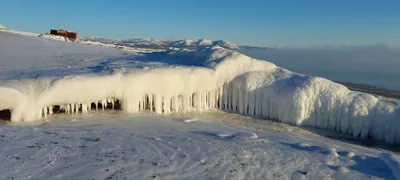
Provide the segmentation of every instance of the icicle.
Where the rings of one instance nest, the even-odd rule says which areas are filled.
[[[80,104],[76,104],[75,107],[75,114],[78,114],[79,112],[79,110]]]
[[[94,102],[95,106],[95,110],[98,111],[98,101]]]
[[[255,93],[253,91],[250,95],[249,93],[249,104],[248,102],[249,106],[249,110],[248,114],[251,116],[254,116],[255,114],[255,102],[256,104],[255,100],[256,101],[255,97]]]
[[[140,106],[139,107],[139,111],[143,111],[146,110],[146,97],[148,96],[145,95],[141,97],[139,102]]]
[[[223,110],[228,110],[228,95],[229,97],[228,90],[229,88],[228,87],[224,87],[223,90],[222,96],[223,98]],[[225,85],[223,86],[228,86],[229,85]]]
[[[238,88],[237,90],[243,98],[242,99],[241,105],[242,113],[246,115],[248,114],[248,94],[244,88],[240,88],[240,89]]]
[[[206,106],[207,102],[207,96],[205,92],[201,92],[203,93],[200,93],[201,102],[200,111],[206,110],[207,108],[207,104]]]
[[[65,111],[68,115],[70,112],[70,107],[67,103],[64,107],[65,109]]]
[[[178,96],[174,96],[174,101],[173,99],[174,105],[173,103],[174,109],[175,112],[179,112],[179,101]]]
[[[48,111],[47,107],[42,108],[43,110],[43,117],[46,118],[47,118],[47,115]]]
[[[230,109],[235,112],[237,112],[238,109],[240,109],[240,107],[242,104],[239,99],[240,99],[238,91],[238,89],[234,87],[232,87],[232,101],[231,99],[232,107],[234,108]],[[242,111],[239,112],[242,114]]]
[[[114,110],[115,105],[115,101],[114,98],[111,102],[112,106],[112,110]]]
[[[142,107],[143,105],[142,109],[143,111],[146,110],[147,106],[147,95],[143,95],[145,96],[142,96]]]
[[[184,97],[184,108],[186,112],[191,111],[192,103],[191,98],[192,100],[192,94],[190,94],[185,96]]]
[[[219,107],[221,110],[224,109],[223,104],[224,104],[223,101],[223,97],[224,89],[223,91],[224,88],[223,87],[219,89],[218,94],[219,92],[218,101]]]
[[[187,101],[186,108],[187,106],[187,111],[191,111],[191,110],[193,106],[193,93],[191,93],[186,97]]]
[[[53,108],[55,107],[52,106],[47,107],[49,108],[49,115],[53,115]]]
[[[148,97],[149,101],[150,111],[153,111],[151,112],[155,111],[153,107],[153,95],[149,95]]]
[[[102,106],[102,111],[104,111],[107,105],[107,103],[105,99],[104,98],[101,102]]]
[[[211,92],[206,92],[206,109],[212,108],[211,107]]]
[[[88,113],[88,109],[86,104],[82,104],[82,114],[84,114]]]
[[[156,96],[155,94],[154,101],[155,112],[159,114],[162,114],[162,96],[157,94]]]
[[[40,119],[44,117],[43,112],[43,108],[41,108],[38,110],[38,114],[35,116],[39,119]]]
[[[171,111],[171,98],[169,97],[164,96],[163,100],[164,104],[163,109],[165,114],[169,114]]]
[[[75,106],[74,104],[71,104],[69,105],[71,114],[74,114]]]

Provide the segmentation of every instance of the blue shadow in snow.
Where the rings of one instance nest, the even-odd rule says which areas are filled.
[[[354,165],[347,167],[351,171],[355,171],[371,176],[383,179],[395,179],[390,169],[383,161],[376,157],[364,156],[355,156],[351,158],[354,162],[355,161]],[[293,143],[280,142],[281,145],[287,146],[294,149],[302,151],[315,152],[327,155],[327,150],[318,146],[300,146],[300,145],[296,143],[291,144]],[[337,153],[342,157],[349,158],[344,156],[348,152],[346,152],[341,151]],[[329,166],[329,168],[334,169],[332,170],[338,171],[340,167],[334,166]]]

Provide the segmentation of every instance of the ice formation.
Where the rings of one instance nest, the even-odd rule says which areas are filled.
[[[204,67],[166,67],[122,73],[118,72],[110,75],[94,76],[87,75],[29,80],[8,81],[1,84],[0,91],[0,109],[10,109],[12,113],[11,120],[16,122],[21,121],[31,121],[43,118],[52,113],[56,106],[66,113],[74,114],[79,113],[88,113],[94,103],[96,110],[102,110],[118,101],[122,110],[132,113],[147,110],[162,114],[174,112],[203,111],[216,108],[246,115],[262,117],[300,126],[310,126],[334,130],[360,137],[370,137],[390,143],[400,143],[400,106],[399,102],[380,99],[368,94],[350,91],[344,86],[322,78],[307,76],[291,72],[266,61],[256,60],[236,52],[219,47],[200,49],[194,53],[196,59],[202,59]]]

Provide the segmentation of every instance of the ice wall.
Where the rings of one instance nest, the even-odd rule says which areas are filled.
[[[379,99],[371,95],[363,93],[351,91],[344,86],[322,78],[306,76],[289,72],[282,69],[272,73],[268,72],[250,72],[239,76],[229,83],[225,85],[222,106],[224,110],[236,112],[247,115],[264,117],[277,120],[281,122],[302,126],[310,126],[325,129],[329,129],[338,131],[358,137],[370,137],[390,143],[399,143],[400,137],[399,124],[400,126],[400,103],[386,100]]]
[[[268,62],[254,59],[235,52],[218,47],[200,49],[196,53],[184,51],[172,54],[192,53],[184,58],[195,58],[202,62],[203,67],[167,67],[123,73],[119,72],[113,74],[100,76],[91,75],[50,78],[41,78],[34,80],[15,80],[1,83],[0,109],[10,109],[12,113],[11,121],[31,121],[43,118],[53,113],[53,107],[58,106],[65,112],[70,114],[87,113],[92,110],[90,106],[93,102],[96,106],[95,110],[104,110],[106,104],[119,101],[123,110],[132,113],[147,110],[167,114],[173,112],[204,111],[215,108],[247,115],[263,117],[300,126],[310,126],[338,131],[356,136],[365,137],[369,136],[390,143],[400,143],[400,106],[399,102],[383,100],[368,94],[350,91],[344,86],[322,78],[314,77],[293,73]]]

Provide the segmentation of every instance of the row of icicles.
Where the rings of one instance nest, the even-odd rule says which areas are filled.
[[[114,98],[110,99],[102,99],[104,100],[94,102],[90,104],[83,103],[65,104],[61,105],[49,106],[42,108],[42,112],[41,113],[42,117],[47,118],[48,115],[52,115],[56,112],[58,113],[75,114],[79,114],[80,111],[82,114],[86,114],[92,111],[92,106],[94,106],[93,110],[98,111],[100,107],[102,111],[106,110],[108,106],[108,104],[111,104],[111,109],[115,111],[115,105],[119,102],[118,99],[112,99]]]
[[[221,93],[220,90],[215,91],[202,93],[195,93],[187,95],[182,95],[174,96],[170,98],[163,96],[149,95],[145,95],[139,100],[131,100],[128,98],[121,100],[115,98],[103,99],[99,101],[93,102],[89,104],[87,103],[77,103],[47,106],[41,109],[41,114],[43,118],[47,118],[48,115],[52,115],[56,113],[75,114],[80,114],[78,113],[86,114],[92,111],[99,111],[100,108],[103,112],[107,109],[116,110],[122,109],[128,112],[136,112],[148,110],[160,114],[168,114],[172,112],[179,112],[202,111],[207,110],[213,108],[218,108],[221,102],[219,98]]]

